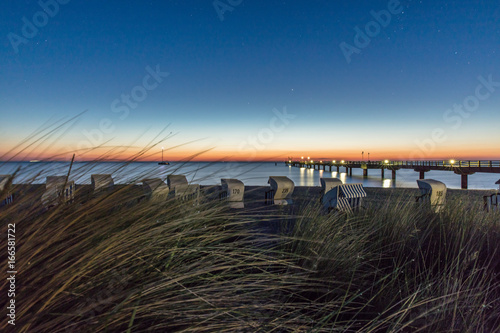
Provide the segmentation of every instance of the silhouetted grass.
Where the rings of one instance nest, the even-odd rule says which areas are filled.
[[[75,203],[43,209],[39,199],[45,187],[27,184],[13,189],[17,194],[15,204],[0,208],[0,218],[4,240],[7,223],[16,223],[16,288],[17,321],[14,331],[4,315],[0,321],[0,330],[23,332],[291,332],[301,331],[334,332],[495,332],[500,324],[500,291],[499,286],[500,230],[499,215],[482,213],[480,202],[471,202],[458,195],[448,202],[444,212],[438,215],[414,203],[411,195],[404,193],[375,204],[353,215],[322,214],[316,197],[310,204],[293,209],[278,209],[268,212],[255,210],[235,213],[207,196],[198,206],[184,205],[171,198],[163,202],[149,201],[134,184],[120,186],[99,195],[93,195],[80,185]],[[281,219],[283,226],[282,233],[267,233],[260,226]],[[6,309],[6,298],[1,297],[0,307]],[[6,280],[2,278],[2,291],[6,290]],[[6,263],[5,252],[0,254],[2,262]]]

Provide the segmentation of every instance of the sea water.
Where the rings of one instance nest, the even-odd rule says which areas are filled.
[[[317,170],[288,166],[284,163],[264,162],[247,163],[243,162],[190,162],[184,163],[174,162],[169,165],[159,165],[155,162],[134,162],[130,163],[116,162],[75,162],[70,173],[70,180],[74,180],[76,184],[90,184],[90,174],[111,174],[116,184],[139,183],[146,178],[160,178],[164,179],[170,174],[184,174],[190,182],[205,185],[215,185],[220,184],[220,178],[235,178],[243,181],[245,185],[266,186],[269,176],[285,176],[291,179],[297,186],[320,186],[320,177],[338,177],[345,183],[361,183],[366,187],[381,187],[416,188],[419,173],[409,169],[402,169],[397,171],[396,180],[392,180],[392,174],[391,170],[385,170],[385,177],[381,178],[381,170],[372,169],[368,170],[368,177],[363,177],[363,169],[353,169],[352,176],[348,176],[345,172],[345,168],[340,168],[342,172],[330,171]],[[44,184],[47,176],[57,175],[64,176],[68,174],[70,162],[39,162],[35,163],[23,162],[0,162],[0,174],[11,174],[20,169],[13,183],[25,183]],[[496,181],[500,178],[500,174],[488,173],[478,173],[468,176],[468,189],[497,189]],[[448,188],[461,188],[461,176],[449,171],[430,171],[425,173],[425,179],[434,179],[444,182]]]

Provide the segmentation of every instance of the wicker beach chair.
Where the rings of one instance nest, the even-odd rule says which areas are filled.
[[[185,175],[168,175],[167,178],[167,183],[170,191],[174,193],[175,199],[186,203],[191,203],[194,205],[199,205],[200,189],[200,184],[189,184],[187,180]]]
[[[70,203],[74,201],[74,198],[76,189],[74,181],[67,181],[66,176],[48,176],[46,179],[46,189],[41,198],[42,203],[45,208],[49,208],[57,205],[60,203]]]
[[[494,193],[490,195],[483,196],[484,204],[484,208],[487,212],[494,211],[499,211],[500,187],[500,180],[497,180],[495,184],[499,185],[499,188],[496,193]]]
[[[110,174],[92,174],[91,177],[91,183],[93,192],[96,193],[103,191],[110,190],[114,188],[114,183],[113,179]]]
[[[293,193],[295,186],[292,180],[287,177],[283,176],[270,176],[268,182],[270,185],[270,189],[265,192],[265,204],[288,205],[293,203],[291,197]]]
[[[163,181],[159,178],[155,178],[151,179],[147,179],[143,180],[143,188],[145,195],[154,200],[164,200],[168,197],[170,190],[169,186]]]
[[[335,210],[347,213],[351,213],[357,210],[362,207],[363,200],[367,195],[361,183],[357,183],[355,184],[343,184],[337,185],[331,188],[327,193],[323,195],[322,201],[323,207],[329,211]]]
[[[10,191],[10,189],[12,181],[12,175],[0,175],[0,207],[7,205],[12,203],[14,199],[13,195]]]
[[[244,208],[244,201],[243,203],[245,187],[242,181],[235,179],[221,179],[222,190],[219,196],[220,200],[227,200],[229,208]]]
[[[431,179],[426,179],[422,180],[416,180],[421,193],[421,195],[416,197],[416,202],[420,203],[426,206],[430,206],[433,211],[437,213],[441,212],[444,207],[447,189],[445,184],[439,181]]]
[[[321,201],[323,196],[329,191],[333,188],[339,185],[341,185],[343,184],[341,180],[338,178],[320,178],[320,184],[322,188],[322,190],[320,196],[320,201]]]

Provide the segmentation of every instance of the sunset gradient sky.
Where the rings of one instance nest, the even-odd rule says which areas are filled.
[[[142,159],[159,160],[164,146],[166,160],[181,160],[202,152],[197,160],[279,160],[307,155],[312,158],[358,159],[370,152],[371,159],[500,159],[500,8],[495,1],[387,1],[228,1],[110,1],[52,0],[28,1],[6,0],[0,13],[0,140],[0,159],[69,159],[75,151],[78,161],[100,157],[126,159],[148,146]]]

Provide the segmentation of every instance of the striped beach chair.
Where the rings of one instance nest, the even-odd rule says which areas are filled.
[[[242,181],[235,179],[221,179],[222,190],[219,196],[220,200],[227,200],[229,208],[244,208],[244,203],[243,201],[244,197],[244,193],[245,187]]]
[[[351,213],[356,210],[362,207],[363,200],[367,195],[361,183],[357,183],[355,184],[343,184],[337,185],[332,188],[323,196],[322,201],[323,206],[329,211],[333,210],[337,210],[342,212]]]
[[[292,180],[287,177],[283,176],[270,176],[268,182],[270,185],[270,189],[265,192],[265,204],[288,205],[293,203],[291,197],[293,193],[295,186]]]
[[[66,176],[48,176],[46,179],[46,189],[41,198],[42,204],[47,208],[58,205],[61,202],[66,203],[70,203],[74,201],[74,197],[76,189],[74,181],[66,181]]]
[[[0,207],[7,205],[12,203],[14,198],[12,193],[10,193],[10,188],[12,180],[12,175],[0,175]]]
[[[436,213],[438,213],[442,211],[444,207],[447,189],[445,184],[439,181],[431,179],[416,180],[422,195],[416,197],[416,202],[428,206],[430,205],[431,209]]]

